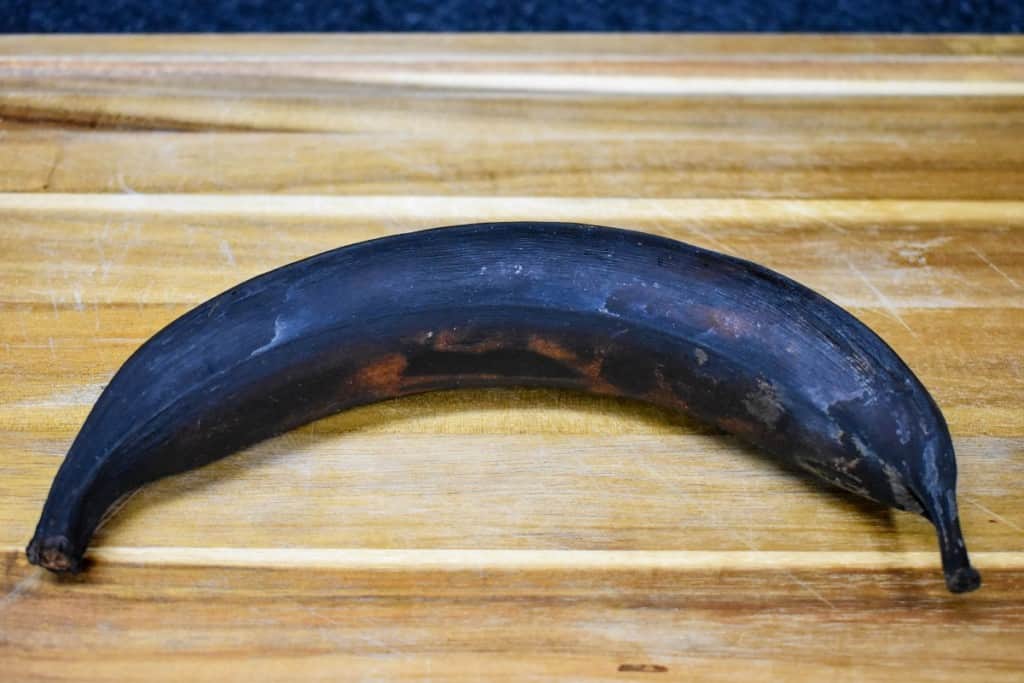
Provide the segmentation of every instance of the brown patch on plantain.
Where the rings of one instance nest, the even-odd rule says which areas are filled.
[[[373,396],[393,396],[399,393],[403,383],[403,373],[408,364],[408,360],[405,355],[396,353],[384,356],[360,368],[354,375],[351,381],[356,391],[364,392]]]
[[[723,417],[715,420],[715,424],[724,431],[741,437],[754,438],[758,436],[761,432],[757,425],[749,421],[733,417]]]
[[[528,338],[527,347],[530,351],[558,361],[578,369],[582,364],[578,355],[570,349],[551,339],[534,334]]]
[[[437,351],[473,353],[483,353],[512,347],[509,340],[501,335],[495,335],[484,337],[478,336],[474,338],[472,329],[464,330],[453,328],[439,331],[432,336],[432,348]]]
[[[534,334],[529,336],[527,343],[527,349],[533,352],[555,360],[579,372],[585,379],[588,390],[595,393],[616,396],[620,396],[624,393],[601,376],[604,359],[604,350],[596,349],[592,359],[584,361],[575,351],[550,338]]]
[[[655,369],[655,388],[650,391],[646,394],[645,399],[656,405],[674,410],[685,412],[688,410],[688,404],[682,399],[678,395],[665,375],[663,367],[659,365]]]

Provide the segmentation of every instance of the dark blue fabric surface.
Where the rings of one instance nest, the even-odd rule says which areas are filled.
[[[518,3],[505,0],[359,0],[349,2],[314,0],[165,0],[0,0],[0,32],[223,32],[258,31],[763,31],[956,32],[1020,32],[1024,26],[1024,0],[908,0],[904,2],[879,0],[729,0],[701,2],[677,0],[524,0]]]

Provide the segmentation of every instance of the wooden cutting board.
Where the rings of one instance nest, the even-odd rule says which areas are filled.
[[[1020,681],[1024,655],[1024,37],[942,37],[365,35],[361,36],[0,37],[0,620],[0,678],[7,680],[286,680],[391,679],[530,680],[558,676],[579,680]],[[876,329],[919,374],[945,412],[958,447],[963,524],[985,587],[956,597],[944,590],[932,530],[924,520],[835,493],[699,424],[640,404],[554,391],[458,391],[392,401],[338,415],[139,493],[97,536],[87,573],[60,579],[27,565],[22,553],[60,460],[104,383],[138,345],[177,315],[244,278],[330,247],[430,226],[495,219],[554,219],[601,223],[650,231],[762,262],[828,295]]]

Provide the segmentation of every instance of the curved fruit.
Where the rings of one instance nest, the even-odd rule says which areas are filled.
[[[952,443],[941,413],[918,379],[883,341],[845,311],[807,288],[755,264],[649,234],[593,226],[553,223],[498,223],[443,228],[374,240],[320,254],[251,279],[193,309],[151,338],[123,365],[96,403],[57,474],[28,552],[30,561],[56,571],[79,571],[86,545],[105,512],[122,496],[157,478],[195,468],[258,441],[346,408],[397,396],[446,388],[517,385],[561,387],[634,398],[687,412],[794,462],[836,485],[885,504],[924,515],[936,525],[947,585],[954,593],[976,589],[981,579],[968,562],[955,503],[956,468]]]

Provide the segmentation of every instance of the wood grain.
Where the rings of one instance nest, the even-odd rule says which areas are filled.
[[[1024,667],[1024,372],[1021,349],[1024,338],[1024,40],[1018,37],[616,36],[0,36],[0,556],[0,678],[122,680],[531,678],[700,680],[1015,681]],[[447,392],[380,403],[335,416],[140,492],[99,532],[87,574],[59,580],[27,565],[22,554],[53,475],[89,408],[120,363],[163,324],[236,282],[292,260],[355,241],[437,225],[500,219],[575,220],[647,230],[758,261],[828,294],[874,328],[908,361],[942,406],[957,444],[964,529],[986,585],[968,597],[945,594],[932,530],[925,521],[832,491],[692,420],[628,401],[541,390]]]
[[[410,133],[402,121],[373,135],[362,133],[141,132],[9,131],[0,158],[0,190],[16,192],[273,193],[518,196],[802,197],[964,199],[1018,199],[1024,195],[1024,144],[1008,144],[1007,137],[1024,136],[1024,128],[999,126],[965,135],[963,131],[926,132],[910,130],[881,135],[876,131],[849,131],[840,137],[799,135],[778,130],[749,134],[728,125],[682,133],[660,124],[645,132],[627,121],[585,125],[567,121],[541,124],[525,132],[520,122],[461,125],[458,137],[445,137],[442,129]],[[1024,110],[1006,113],[1012,119],[1024,122]]]
[[[749,568],[737,563],[663,563],[655,567],[558,565],[528,569],[464,556],[459,566],[412,562],[284,567],[211,564],[195,559],[186,564],[148,563],[144,556],[123,555],[98,564],[79,578],[55,583],[11,556],[8,573],[21,578],[16,596],[4,607],[19,627],[7,636],[6,662],[28,677],[61,678],[86,661],[91,680],[158,680],[246,678],[293,681],[298,671],[305,678],[508,680],[555,677],[589,681],[644,679],[645,673],[620,673],[623,665],[664,669],[662,680],[806,680],[832,677],[846,681],[962,680],[965,668],[981,681],[1013,681],[1018,679],[1022,582],[1017,570],[990,569],[985,589],[970,600],[952,600],[914,568],[852,566]]]

